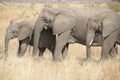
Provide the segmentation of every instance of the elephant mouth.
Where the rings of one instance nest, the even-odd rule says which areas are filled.
[[[13,36],[15,37],[11,37],[11,39],[17,38],[17,36]]]

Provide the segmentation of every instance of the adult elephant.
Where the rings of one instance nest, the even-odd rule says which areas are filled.
[[[19,44],[18,53],[17,55],[21,57],[22,56],[24,55],[28,45],[29,45],[33,46],[33,42],[34,30],[34,26],[35,22],[33,22],[25,20],[18,22],[13,21],[15,20],[11,20],[9,25],[6,31],[5,42],[5,58],[6,58],[8,54],[7,55],[8,51],[8,45],[10,40],[16,38],[18,38]],[[46,29],[48,30],[43,29],[41,33],[41,36],[39,42],[39,47],[40,51],[39,56],[42,56],[46,48],[47,48],[53,53],[54,53],[55,43],[55,37],[56,36],[52,35],[52,30],[50,29]]]
[[[39,52],[38,48],[38,44],[40,36],[40,34],[42,30],[44,27],[45,26],[49,28],[52,28],[53,34],[54,35],[56,35],[56,43],[54,55],[54,59],[55,61],[59,61],[61,60],[61,56],[60,55],[67,42],[71,35],[74,39],[75,40],[84,45],[86,44],[86,32],[87,34],[86,26],[89,18],[102,12],[107,13],[105,12],[109,12],[109,13],[114,15],[116,17],[117,15],[113,12],[111,10],[99,8],[79,9],[81,8],[43,8],[36,22],[35,27],[34,39],[33,54],[35,55]],[[101,40],[100,42],[101,37],[99,36],[94,40],[92,45],[101,45]],[[112,31],[110,30],[108,30],[104,36],[107,37],[111,35]],[[111,18],[109,19],[108,17],[106,24],[106,27],[109,21],[114,24],[116,25],[117,24],[112,21],[114,20],[110,20]],[[104,49],[108,49],[109,51],[109,48],[104,47],[102,54],[103,53],[107,51]],[[108,26],[108,27],[117,29],[116,28],[115,26],[111,25],[112,26]],[[106,58],[108,57],[106,56],[102,56],[101,59]],[[105,42],[104,41],[104,45],[106,45],[109,43]],[[89,56],[91,55],[87,54],[87,58],[91,57]],[[113,41],[112,40],[108,38],[109,42]],[[117,21],[116,18],[115,21]]]
[[[87,28],[87,34],[86,38],[87,36],[86,44],[87,54],[91,54],[90,48],[93,41],[95,37],[99,36],[100,34],[101,38],[102,48],[102,53],[101,57],[102,56],[108,57],[108,53],[107,55],[108,52],[112,58],[115,58],[115,53],[116,55],[117,51],[116,43],[119,43],[119,39],[120,41],[119,36],[120,38],[119,34],[120,28],[120,22],[119,24],[120,20],[120,17],[112,13],[112,14],[108,12],[109,13],[105,12],[107,13],[101,13],[97,15],[93,16],[92,17],[88,19]]]

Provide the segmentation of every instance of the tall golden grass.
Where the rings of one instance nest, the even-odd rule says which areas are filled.
[[[25,55],[25,56],[21,58],[17,57],[16,56],[18,45],[17,39],[11,40],[10,44],[9,45],[9,55],[7,60],[6,63],[2,57],[4,56],[4,40],[6,29],[8,25],[10,20],[14,18],[14,19],[19,20],[27,19],[28,20],[36,20],[42,8],[47,7],[79,7],[83,8],[88,7],[101,7],[108,8],[107,4],[103,4],[99,3],[95,4],[79,4],[75,3],[69,4],[71,3],[51,4],[48,3],[44,4],[45,3],[40,4],[30,3],[32,4],[26,3],[3,3],[5,4],[0,3],[0,80],[120,80],[120,62],[118,61],[109,59],[109,60],[102,62],[100,62],[88,61],[84,62],[79,59],[85,58],[86,55],[84,54],[86,53],[85,46],[78,44],[71,44],[69,47],[68,55],[66,59],[60,62],[55,63],[55,62],[52,61],[52,57],[51,53],[47,50],[46,51],[44,54],[43,58],[35,59],[32,58],[31,53],[30,54],[28,50]],[[101,48],[99,47],[93,47],[92,50],[92,58],[95,60],[99,60]],[[119,58],[119,53],[117,57]]]

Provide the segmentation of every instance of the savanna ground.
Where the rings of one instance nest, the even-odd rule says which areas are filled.
[[[9,54],[8,58],[6,62],[5,63],[3,58],[4,54],[4,42],[5,32],[8,25],[11,19],[16,19],[17,21],[26,19],[29,20],[36,20],[42,8],[47,7],[79,7],[83,8],[90,7],[99,7],[110,8],[112,9],[119,14],[120,12],[120,5],[119,3],[115,3],[103,4],[96,2],[95,4],[91,4],[85,3],[87,4],[67,3],[58,4],[48,3],[44,4],[44,3],[39,4],[31,3],[0,3],[0,80],[120,80],[120,61],[112,60],[110,59],[106,61],[102,62],[91,62],[89,61],[83,62],[79,59],[81,59],[85,58],[86,55],[84,54],[86,53],[85,46],[78,44],[73,44],[69,46],[69,50],[67,58],[63,61],[59,62],[56,63],[52,61],[52,57],[50,52],[47,49],[46,51],[43,58],[37,59],[36,60],[32,58],[31,53],[29,53],[29,48],[24,57],[20,58],[16,57],[17,47],[18,49],[18,44],[17,39],[10,41],[9,48]],[[99,60],[101,48],[99,47],[93,47],[92,50],[92,58],[95,60]],[[120,49],[119,47],[117,58],[120,59]]]

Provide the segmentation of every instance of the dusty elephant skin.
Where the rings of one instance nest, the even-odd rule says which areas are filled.
[[[41,12],[36,22],[35,27],[34,40],[33,53],[34,55],[38,54],[38,46],[39,38],[41,34],[40,34],[44,26],[47,26],[48,28],[52,28],[53,34],[54,35],[56,35],[56,43],[54,55],[54,61],[59,61],[61,60],[61,56],[60,55],[67,42],[71,35],[73,38],[73,42],[74,40],[84,45],[86,44],[86,38],[87,30],[86,30],[88,19],[95,15],[100,14],[101,16],[104,15],[99,13],[109,13],[113,16],[108,17],[106,16],[104,17],[107,17],[106,22],[105,20],[103,28],[111,28],[111,29],[104,31],[107,29],[103,29],[103,33],[104,32],[107,32],[102,36],[105,37],[104,44],[102,44],[103,46],[101,59],[107,59],[107,55],[113,46],[113,44],[116,40],[117,35],[118,35],[117,31],[114,32],[110,30],[114,30],[115,30],[120,27],[120,22],[118,25],[118,20],[120,20],[116,17],[119,16],[112,11],[108,9],[96,8],[83,9],[77,8],[44,8]],[[100,35],[96,37],[95,37],[92,45],[100,46],[101,44],[101,37]],[[87,60],[90,55],[88,53],[87,55]],[[105,47],[109,44],[110,47]],[[111,19],[112,18],[114,19]]]
[[[113,13],[112,14],[108,12],[109,13],[105,12],[107,13],[101,13],[92,17],[88,19],[87,27],[86,46],[87,53],[90,57],[91,52],[90,49],[90,47],[95,37],[101,35],[102,55],[100,56],[108,58],[108,54],[106,53],[109,53],[111,57],[111,58],[115,58],[116,52],[117,54],[117,50],[116,43],[120,42],[119,41],[119,37],[120,23],[119,24],[120,20],[120,17],[117,15]]]
[[[33,42],[34,26],[34,22],[29,21],[25,20],[24,21],[16,22],[13,20],[12,19],[6,31],[5,42],[5,58],[7,57],[8,53],[8,45],[10,40],[16,38],[18,38],[19,43],[18,54],[16,55],[20,56],[23,56],[25,52],[28,45],[29,45],[33,46]],[[56,36],[52,35],[52,30],[50,29],[46,29],[48,30],[42,30],[41,35],[41,37],[39,41],[39,47],[40,51],[39,55],[42,56],[46,48],[48,48],[52,53],[54,52],[55,42],[55,37]]]

